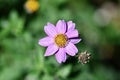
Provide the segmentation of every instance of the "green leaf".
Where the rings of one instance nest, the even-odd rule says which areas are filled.
[[[69,75],[71,71],[71,67],[72,66],[68,65],[64,67],[62,67],[57,73],[56,72],[57,76],[64,78],[64,79],[67,78],[68,74]]]

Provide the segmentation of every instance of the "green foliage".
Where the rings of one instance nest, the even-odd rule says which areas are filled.
[[[39,10],[35,13],[33,14],[29,14],[27,13],[23,10],[19,10],[18,6],[20,7],[25,5],[23,4],[19,4],[16,8],[11,8],[9,12],[7,14],[3,14],[0,18],[0,80],[115,80],[120,79],[119,74],[120,76],[120,73],[110,66],[109,67],[104,64],[100,62],[105,56],[104,55],[106,52],[106,55],[110,55],[109,52],[110,49],[115,47],[120,44],[120,31],[116,28],[115,23],[109,23],[109,24],[102,27],[97,24],[93,18],[95,11],[95,6],[90,4],[91,3],[87,0],[39,0],[40,6]],[[89,63],[84,65],[80,63],[78,63],[77,57],[68,57],[66,63],[60,64],[55,60],[55,56],[48,57],[44,57],[44,55],[46,48],[43,47],[38,45],[38,43],[39,39],[47,35],[44,32],[44,27],[47,23],[48,22],[55,24],[60,19],[64,19],[67,21],[71,20],[76,23],[76,27],[78,30],[82,39],[81,43],[77,44],[77,46],[79,50],[79,54],[83,51],[87,50],[92,53],[92,58],[91,58]],[[7,4],[11,4],[12,5],[21,1],[17,0],[0,0],[1,6],[0,4],[0,9],[4,7]],[[111,48],[107,50],[103,51],[104,48],[107,48],[104,46],[111,46]]]
[[[65,79],[67,76],[68,78],[68,74],[69,75],[71,70],[71,66],[69,65],[67,66],[66,64],[66,66],[61,68],[57,73],[56,75],[61,77]],[[62,74],[61,75],[61,73],[62,73]]]
[[[2,38],[8,36],[9,34],[13,34],[15,36],[20,36],[21,35],[23,30],[25,20],[24,22],[24,18],[20,18],[18,17],[18,13],[14,11],[12,11],[9,16],[9,20],[2,20],[1,23],[1,27],[3,28],[1,32],[0,33],[0,38]]]

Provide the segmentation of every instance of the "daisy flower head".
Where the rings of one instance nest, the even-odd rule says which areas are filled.
[[[24,8],[25,6],[25,8],[28,13],[32,13],[36,12],[39,8],[39,2],[36,0],[27,0],[27,3],[26,1]]]
[[[74,44],[78,43],[82,40],[79,37],[78,30],[75,29],[75,23],[74,23],[71,21],[66,22],[63,20],[59,20],[56,25],[56,26],[50,23],[46,23],[48,24],[44,27],[44,30],[47,35],[47,36],[39,40],[39,45],[46,47],[47,47],[46,51],[44,56],[50,56],[54,54],[55,54],[56,59],[58,63],[61,63],[66,61],[67,57],[66,53],[67,54],[71,56],[75,56],[76,54],[77,52],[78,54],[78,50],[77,48]]]

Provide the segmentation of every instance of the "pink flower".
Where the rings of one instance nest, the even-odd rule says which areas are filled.
[[[66,53],[71,56],[75,56],[78,51],[77,47],[73,44],[75,44],[80,42],[81,40],[79,37],[78,31],[75,29],[75,23],[74,23],[71,21],[66,22],[63,20],[59,20],[56,25],[56,27],[52,24],[51,23],[47,23],[47,24],[44,28],[45,33],[49,36],[43,38],[39,40],[39,45],[46,47],[48,46],[47,50],[46,51],[44,56],[50,56],[54,54],[55,54],[56,60],[60,63],[67,61],[66,60]]]

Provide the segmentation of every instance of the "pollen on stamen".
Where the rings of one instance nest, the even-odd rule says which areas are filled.
[[[59,34],[55,36],[54,40],[55,44],[59,47],[65,47],[66,44],[68,39],[67,40],[67,36],[63,34]]]

